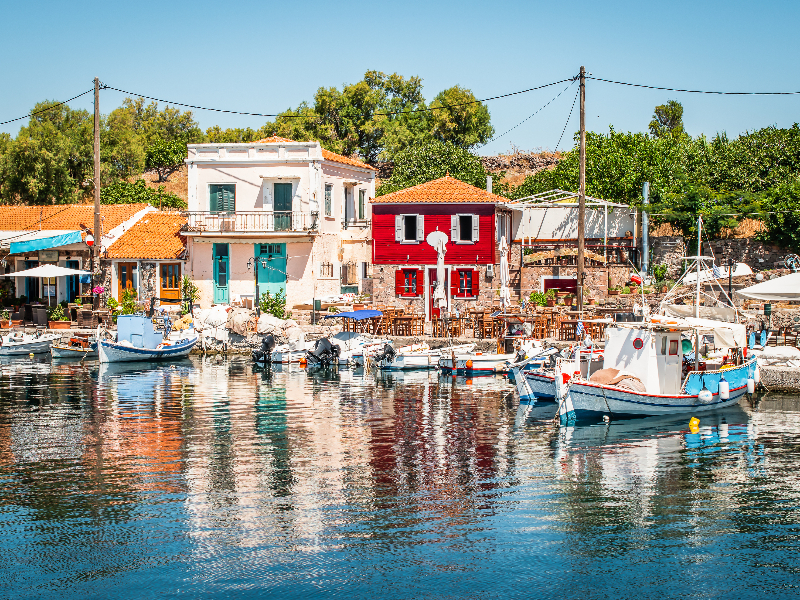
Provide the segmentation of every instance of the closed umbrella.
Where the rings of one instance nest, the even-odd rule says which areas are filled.
[[[447,296],[445,288],[445,269],[444,262],[446,251],[446,245],[447,237],[444,235],[437,237],[435,247],[437,254],[437,280],[436,287],[434,291],[434,303],[440,308],[446,308],[447,304]]]
[[[509,277],[510,279],[508,260],[508,245],[504,236],[502,236],[499,244],[500,258],[500,264],[499,268],[500,272],[500,286],[499,295],[500,293],[501,306],[505,309],[511,304],[510,291],[508,287]]]

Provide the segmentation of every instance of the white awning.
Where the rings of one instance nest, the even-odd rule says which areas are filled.
[[[735,290],[735,293],[746,298],[760,300],[769,302],[778,301],[800,301],[800,273],[793,273],[788,275],[765,281],[740,290]]]
[[[44,278],[68,276],[91,276],[90,272],[47,264],[26,270],[7,274],[8,277],[35,277]]]

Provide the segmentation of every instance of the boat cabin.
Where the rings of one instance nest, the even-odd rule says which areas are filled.
[[[163,342],[163,332],[154,330],[152,319],[144,315],[119,315],[117,323],[117,342],[121,344],[129,343],[134,347],[139,348],[154,349]]]
[[[647,393],[660,394],[679,394],[682,386],[682,371],[683,351],[681,341],[681,330],[672,328],[656,328],[648,329],[621,327],[607,329],[607,340],[604,352],[603,368],[611,368],[633,374],[644,384]]]

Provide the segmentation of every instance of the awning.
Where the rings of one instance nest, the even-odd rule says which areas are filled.
[[[791,273],[791,274],[762,282],[740,290],[734,290],[735,293],[746,298],[760,300],[769,302],[778,301],[796,301],[800,300],[800,273]]]
[[[383,312],[376,310],[366,309],[362,310],[349,312],[343,312],[326,315],[324,318],[335,318],[339,317],[352,319],[355,320],[362,320],[382,316]]]
[[[44,278],[68,276],[91,276],[91,272],[62,267],[55,265],[48,264],[21,271],[7,274],[8,277],[37,277]]]
[[[10,254],[17,254],[42,250],[78,243],[82,241],[81,231],[77,230],[53,235],[54,232],[30,232],[23,235],[10,242],[9,250]]]

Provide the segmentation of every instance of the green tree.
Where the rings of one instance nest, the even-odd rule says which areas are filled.
[[[777,245],[789,251],[796,253],[800,251],[800,179],[780,184],[765,193],[762,200],[763,220],[766,230],[758,236],[764,240]]]
[[[445,142],[450,142],[457,146],[467,149],[486,143],[493,137],[494,129],[490,123],[490,116],[488,108],[484,104],[477,102],[471,91],[457,85],[439,93],[431,103],[430,108],[439,110],[432,110],[430,114],[430,130],[435,139]]]
[[[166,141],[162,140],[156,140],[147,148],[145,160],[145,168],[155,170],[158,175],[158,182],[163,182],[167,180],[168,176],[176,171],[182,166],[187,154],[186,144],[179,140]]]
[[[649,125],[650,132],[653,137],[660,138],[671,136],[671,137],[685,135],[683,123],[683,108],[682,104],[674,100],[669,100],[666,104],[655,106],[653,117]]]
[[[158,208],[185,208],[186,204],[180,197],[164,190],[164,186],[160,186],[156,189],[147,186],[141,179],[131,183],[123,181],[118,181],[101,188],[101,203],[106,204],[125,204],[146,203]]]

